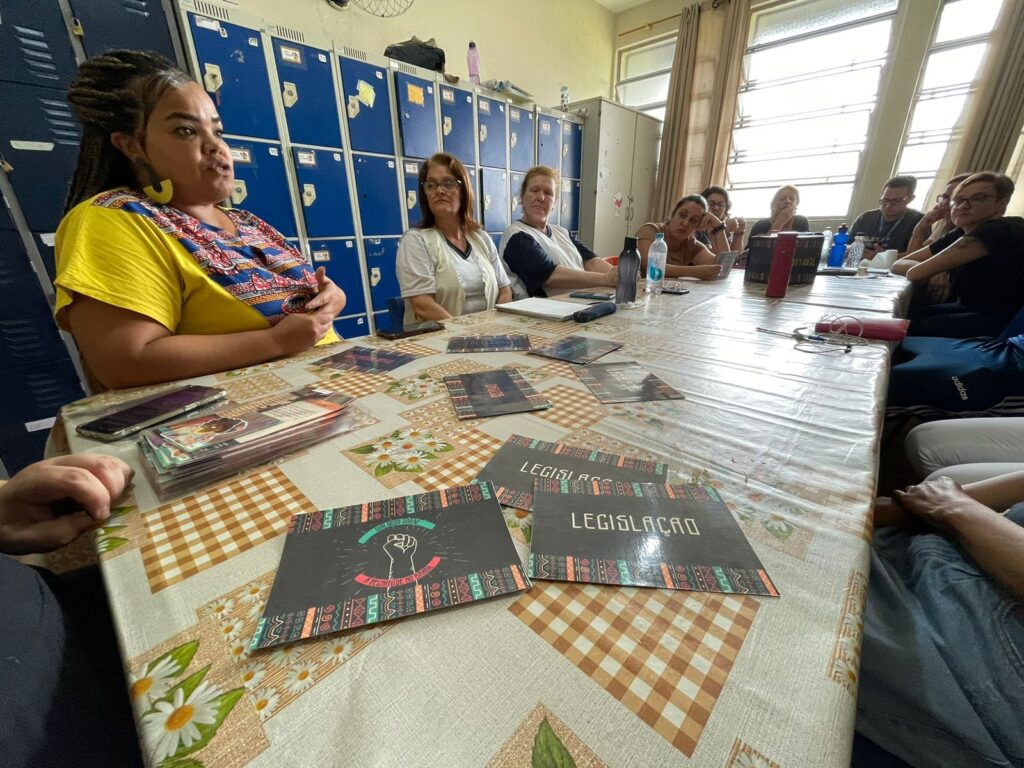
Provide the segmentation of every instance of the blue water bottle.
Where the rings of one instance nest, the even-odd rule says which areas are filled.
[[[846,254],[846,248],[849,241],[848,229],[846,224],[841,224],[833,239],[833,243],[830,250],[827,265],[830,268],[839,268],[843,267]]]

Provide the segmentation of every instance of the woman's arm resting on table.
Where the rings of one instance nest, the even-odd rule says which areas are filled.
[[[496,303],[501,304],[511,302],[513,297],[511,286],[507,285],[500,288],[497,296]]]
[[[584,268],[587,272],[605,274],[616,269],[613,265],[609,263],[603,258],[599,257],[594,257],[583,262]]]
[[[287,316],[270,329],[215,335],[174,335],[165,326],[145,316],[79,294],[66,310],[69,327],[92,373],[108,388],[122,388],[170,381],[214,373],[263,362],[310,348],[330,330],[334,315],[331,310],[334,302],[311,313]]]
[[[556,266],[544,285],[545,293],[550,293],[569,288],[598,287],[613,287],[617,285],[617,270],[603,262],[610,268],[606,271],[579,270],[560,265]],[[598,259],[590,259],[585,265],[589,264]]]
[[[434,299],[434,294],[421,294],[414,296],[408,297],[412,305],[416,315],[421,320],[434,320],[439,321],[451,319],[452,315]]]
[[[978,240],[969,236],[962,236],[951,245],[930,258],[912,266],[905,272],[905,276],[913,282],[925,281],[937,274],[950,271],[958,267],[981,258],[987,255],[986,247]]]

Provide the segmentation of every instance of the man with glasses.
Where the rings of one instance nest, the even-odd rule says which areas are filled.
[[[850,237],[863,236],[865,240],[865,249],[864,258],[871,259],[879,252],[893,248],[902,254],[906,250],[915,227],[925,214],[908,207],[915,196],[917,181],[915,177],[906,175],[892,177],[886,182],[879,200],[879,208],[867,211],[858,216],[849,229]]]

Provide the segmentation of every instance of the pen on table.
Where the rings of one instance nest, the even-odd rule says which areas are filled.
[[[785,338],[795,339],[801,341],[825,342],[828,340],[824,337],[819,335],[807,335],[798,331],[788,332],[781,331],[760,327],[756,327],[757,331]]]

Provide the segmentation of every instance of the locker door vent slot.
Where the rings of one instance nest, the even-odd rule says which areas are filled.
[[[367,63],[367,57],[366,53],[358,49],[352,48],[348,46],[342,46],[342,53],[347,57],[359,60]]]
[[[414,67],[403,62],[392,60],[396,66],[398,70],[404,73],[415,76],[417,73]]]
[[[228,10],[202,0],[195,0],[196,9],[200,14],[216,18],[225,21],[230,21],[230,15]]]
[[[127,12],[137,14],[147,18],[150,14],[147,0],[122,0],[121,4]]]
[[[305,39],[304,34],[300,31],[276,24],[273,28],[274,34],[279,37],[291,40],[295,42],[304,43]]]

